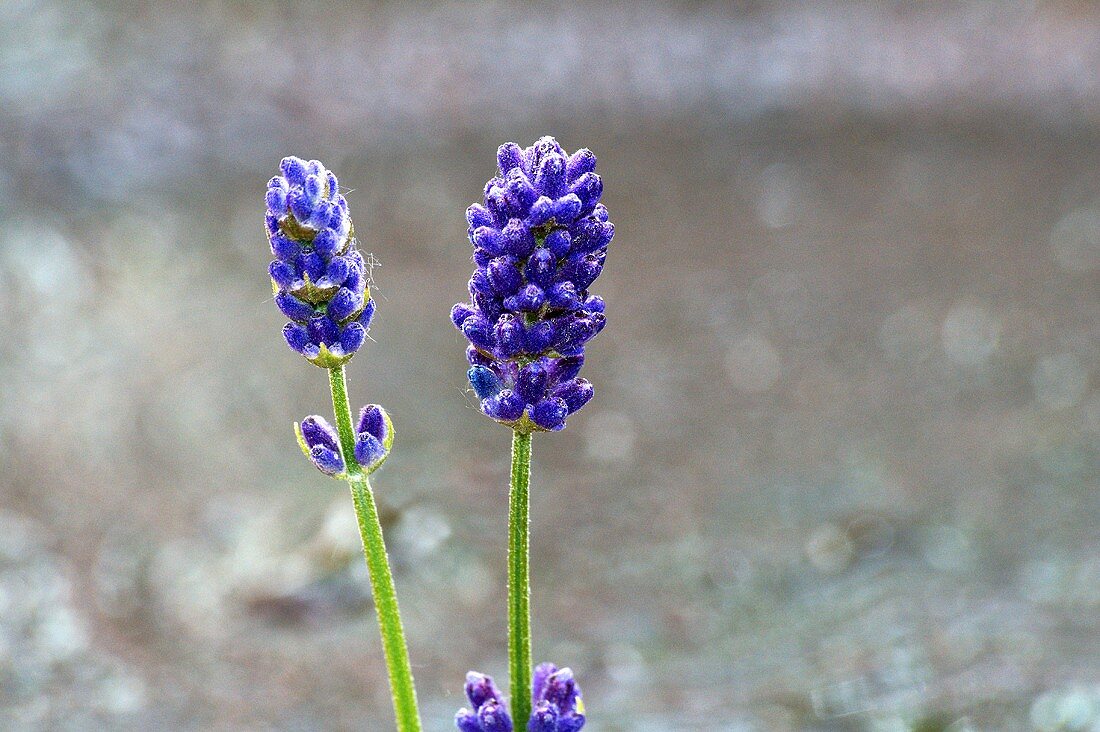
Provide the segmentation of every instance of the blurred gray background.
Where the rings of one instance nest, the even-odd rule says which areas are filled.
[[[1100,337],[1100,7],[1086,2],[855,3],[339,4],[6,0],[0,10],[0,729],[21,730],[386,730],[393,719],[352,511],[343,485],[320,477],[295,448],[291,421],[329,409],[325,376],[286,348],[267,280],[261,194],[283,154],[320,158],[341,176],[364,251],[374,252],[377,314],[371,342],[349,366],[353,401],[384,403],[399,429],[395,453],[376,479],[428,730],[448,730],[468,667],[506,678],[504,606],[507,431],[478,415],[466,384],[462,340],[447,319],[471,272],[463,212],[493,172],[497,144],[549,135],[596,151],[617,236],[596,291],[608,301],[609,326],[590,348],[587,370],[598,396],[562,433],[536,437],[532,543],[536,658],[573,666],[582,682],[593,730],[1100,730]]]

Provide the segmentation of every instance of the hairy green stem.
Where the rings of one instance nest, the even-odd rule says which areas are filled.
[[[329,370],[334,413],[342,451],[366,559],[389,678],[398,732],[421,732],[421,726],[413,677],[392,574],[389,563],[378,513],[369,480],[354,456],[355,436],[347,390],[344,368],[340,366]]]
[[[529,491],[532,435],[528,433],[513,431],[509,509],[508,606],[510,688],[512,717],[518,728],[523,728],[530,715],[532,691],[532,664],[530,618],[529,535]]]

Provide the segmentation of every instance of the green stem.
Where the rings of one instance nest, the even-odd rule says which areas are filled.
[[[347,471],[347,481],[350,487],[364,549],[389,678],[398,732],[420,732],[421,728],[413,677],[392,574],[387,555],[380,521],[369,480],[354,456],[355,436],[347,391],[344,367],[329,369],[334,413],[342,451]]]
[[[512,717],[518,728],[523,728],[530,715],[532,690],[532,664],[530,618],[529,553],[529,494],[531,451],[531,434],[515,431],[513,435],[510,497],[509,501],[508,604],[510,683]]]

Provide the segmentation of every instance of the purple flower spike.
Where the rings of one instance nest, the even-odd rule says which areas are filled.
[[[586,344],[604,327],[603,301],[588,291],[601,272],[615,231],[601,202],[603,180],[595,173],[596,158],[587,148],[568,155],[553,137],[543,137],[527,149],[508,142],[497,150],[498,175],[485,184],[483,203],[473,204],[465,212],[476,269],[469,283],[470,301],[453,307],[450,319],[471,344],[467,357],[472,366],[469,377],[484,414],[521,432],[560,430],[565,426],[565,418],[583,407],[593,396],[589,382],[576,380]]]
[[[508,714],[501,694],[491,677],[471,671],[468,673],[465,689],[471,708],[462,708],[455,716],[455,726],[462,732],[512,732],[513,728],[512,720]]]
[[[575,732],[585,725],[584,706],[579,685],[576,684],[572,671],[568,668],[559,669],[551,663],[543,663],[535,668],[533,679],[533,711],[527,728],[529,732]]]
[[[308,327],[304,330],[288,326],[284,331],[289,346],[319,367],[334,368],[347,362],[362,346],[374,307],[366,282],[364,261],[356,248],[346,201],[339,193],[337,178],[318,161],[287,157],[280,164],[280,174],[269,181],[265,195],[265,221],[272,252],[276,258],[268,270],[275,289],[275,304],[291,323]],[[313,324],[322,315],[331,325],[320,328]]]

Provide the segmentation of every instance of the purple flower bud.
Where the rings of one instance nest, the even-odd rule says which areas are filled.
[[[583,308],[590,313],[605,313],[605,303],[602,297],[591,295],[583,302]]]
[[[496,395],[502,389],[500,381],[494,372],[488,367],[481,365],[475,365],[468,370],[467,375],[472,388],[479,399],[485,399]]]
[[[479,248],[475,248],[472,255],[472,260],[477,268],[481,269],[485,269],[494,256],[485,250]]]
[[[489,701],[478,709],[478,721],[483,732],[512,732],[513,728],[512,722],[502,703],[494,701]]]
[[[541,288],[534,284],[529,284],[515,295],[505,299],[504,306],[509,310],[525,312],[536,312],[541,308],[545,301],[545,294]]]
[[[314,174],[309,174],[304,181],[303,189],[306,199],[310,204],[310,206],[315,206],[321,199],[323,188],[323,183],[321,178]]]
[[[308,323],[307,328],[309,332],[311,341],[328,345],[336,344],[339,340],[340,334],[340,326],[329,317],[325,316],[317,316],[311,318]]]
[[[586,289],[598,277],[602,270],[602,265],[597,256],[593,254],[576,254],[571,256],[562,269],[562,275],[573,283],[578,291]]]
[[[323,277],[326,267],[326,261],[319,253],[314,252],[300,254],[296,262],[296,266],[299,276],[304,279],[306,278],[315,283]]]
[[[283,159],[280,165],[280,169],[283,175],[290,187],[301,186],[304,184],[307,173],[304,161],[296,157],[291,156]]]
[[[294,268],[290,265],[284,262],[277,260],[273,260],[269,266],[269,274],[278,289],[283,290],[288,290],[292,289],[297,279],[297,275]]]
[[[361,347],[366,337],[366,327],[359,322],[352,322],[345,326],[342,330],[339,337],[339,344],[340,348],[344,354],[353,354]]]
[[[277,294],[274,299],[276,304],[280,310],[289,320],[304,324],[314,315],[313,307],[297,298],[289,293],[284,291]]]
[[[552,396],[563,400],[566,404],[569,414],[573,414],[584,406],[592,397],[594,393],[593,385],[585,379],[574,379],[560,384],[552,391]]]
[[[486,271],[489,282],[496,294],[505,297],[515,293],[523,282],[523,278],[513,258],[505,256],[496,258],[490,261]]]
[[[279,218],[270,212],[265,212],[265,228],[269,236],[276,234],[279,230]]]
[[[536,729],[536,714],[549,709],[557,722],[552,732],[576,732],[584,726],[585,720],[583,713],[580,688],[575,682],[572,671],[566,668],[559,670],[552,664],[544,663],[535,668],[533,680],[533,702],[534,708],[529,729]],[[543,715],[544,719],[552,715]]]
[[[510,389],[503,389],[497,395],[483,400],[481,404],[483,412],[488,416],[499,421],[510,422],[520,419],[523,415],[526,405],[521,397]]]
[[[554,137],[548,135],[540,138],[528,149],[527,154],[531,170],[538,170],[543,160],[551,154],[565,155],[564,151]]]
[[[576,309],[581,306],[581,301],[577,295],[575,286],[570,282],[566,281],[556,283],[547,293],[547,301],[551,308],[557,309],[572,310]]]
[[[539,247],[527,260],[524,276],[528,282],[532,282],[542,288],[550,288],[553,284],[553,279],[556,272],[556,263],[554,255],[547,249]],[[501,294],[510,294],[520,287],[518,282],[511,292]]]
[[[553,217],[558,224],[569,225],[579,217],[583,208],[583,204],[579,196],[574,193],[570,193],[554,201],[553,207]]]
[[[542,321],[525,327],[525,339],[524,350],[530,353],[541,353],[549,349],[554,341],[555,335],[552,323],[548,321]]]
[[[582,148],[569,157],[567,168],[567,178],[570,183],[574,182],[584,174],[594,172],[596,167],[597,161],[596,157],[588,148]]]
[[[501,234],[503,240],[502,246],[505,251],[517,257],[526,257],[534,249],[536,241],[534,236],[521,219],[513,218],[508,221]]]
[[[311,415],[302,420],[300,427],[303,438],[309,448],[323,445],[335,451],[339,450],[337,431],[322,417],[317,415]]]
[[[468,345],[466,351],[467,362],[474,366],[490,366],[494,360],[492,356],[485,354],[472,345]]]
[[[344,461],[339,453],[323,445],[317,445],[310,449],[310,459],[319,470],[328,475],[334,475],[344,471]]]
[[[456,728],[461,732],[483,732],[476,713],[466,708],[462,708],[456,713],[455,722]]]
[[[363,432],[358,435],[355,442],[354,452],[356,460],[359,464],[365,468],[371,468],[385,456],[386,451],[381,441],[377,438],[369,433]]]
[[[291,262],[298,256],[301,250],[298,243],[281,234],[272,234],[270,238],[271,252],[280,260],[286,262]]]
[[[581,212],[591,211],[598,202],[602,194],[602,181],[599,176],[594,173],[583,173],[571,186],[570,192],[576,194],[581,201],[582,205]]]
[[[291,215],[300,223],[306,223],[313,214],[314,208],[314,202],[309,199],[308,196],[301,187],[295,187],[290,190],[288,194],[288,207]]]
[[[562,195],[566,182],[566,162],[563,156],[553,152],[542,160],[535,178],[535,186],[542,195],[555,199]]]
[[[373,436],[380,442],[384,442],[386,438],[388,430],[384,411],[378,404],[368,404],[362,408],[358,418],[356,430],[357,434],[367,433]]]
[[[374,299],[370,298],[365,302],[363,309],[358,318],[358,322],[364,330],[364,332],[368,331],[372,322],[375,313],[376,305]]]
[[[570,356],[554,359],[549,370],[549,378],[552,383],[558,383],[568,381],[575,378],[579,374],[584,362],[584,356],[582,355]]]
[[[500,231],[495,228],[485,225],[475,228],[471,236],[471,241],[477,247],[491,254],[496,255],[502,254],[505,250],[503,238]]]
[[[342,243],[335,232],[331,229],[327,228],[317,234],[313,241],[313,245],[316,252],[328,261],[337,251]]]
[[[544,243],[546,247],[556,259],[560,259],[566,256],[569,252],[571,248],[571,236],[568,230],[562,229],[556,229],[547,236]]]
[[[562,352],[571,351],[582,346],[595,335],[597,326],[594,320],[595,316],[590,317],[575,317],[564,320],[558,332],[557,349]]]
[[[461,328],[467,339],[476,347],[484,351],[491,352],[495,344],[495,340],[492,327],[482,316],[478,315],[464,320]]]
[[[327,311],[330,318],[338,322],[343,322],[355,314],[364,304],[363,295],[355,293],[346,287],[341,287],[329,302]]]
[[[572,240],[574,252],[593,252],[605,248],[612,240],[614,233],[614,224],[590,220],[590,224],[584,228],[583,235],[579,237],[574,233]]]
[[[527,728],[528,732],[557,732],[558,714],[556,710],[547,702],[540,702],[533,710]]]
[[[471,230],[475,230],[481,227],[491,227],[493,223],[493,216],[484,206],[475,203],[469,207],[466,212],[466,219]]]
[[[545,196],[540,196],[532,205],[528,213],[525,224],[529,228],[535,228],[540,227],[547,223],[552,217],[553,213],[553,205],[551,200]]]
[[[542,399],[547,381],[546,369],[537,361],[521,367],[516,384],[516,390],[525,403],[534,404]]]
[[[506,175],[510,171],[515,168],[519,168],[522,164],[522,152],[519,146],[513,142],[509,142],[502,145],[498,148],[497,155],[498,167],[502,176]]]
[[[476,310],[469,305],[464,303],[459,303],[454,306],[451,311],[451,320],[455,327],[460,329],[467,318],[475,315]]]
[[[266,204],[268,211],[275,215],[280,217],[286,214],[287,210],[287,193],[286,189],[276,188],[274,189],[269,189],[266,194]]]
[[[329,263],[324,276],[316,283],[320,286],[331,286],[338,287],[346,281],[351,270],[351,266],[345,257],[334,257]]]
[[[506,358],[519,354],[524,349],[524,328],[522,322],[513,315],[507,314],[501,316],[496,325],[494,330],[497,352]]]
[[[549,676],[546,680],[541,696],[545,700],[549,702],[563,712],[572,710],[575,706],[578,693],[572,671],[568,668],[562,668]]]
[[[492,677],[471,670],[467,675],[464,690],[469,701],[474,708],[479,708],[490,701],[502,703],[503,698]]]
[[[551,398],[540,401],[533,406],[530,413],[531,420],[542,429],[553,431],[562,429],[565,425],[565,420],[568,415],[568,407],[562,399],[556,398]]]
[[[509,203],[504,188],[497,186],[490,189],[486,195],[486,206],[493,216],[494,224],[498,226],[507,221],[509,211]]]
[[[316,357],[319,351],[319,346],[311,342],[307,328],[296,323],[288,323],[284,326],[283,333],[284,337],[290,347],[294,350],[308,358],[312,358]]]
[[[472,275],[468,284],[468,288],[471,294],[479,294],[492,296],[495,292],[495,288],[492,285],[488,277],[487,273],[477,269]]]

